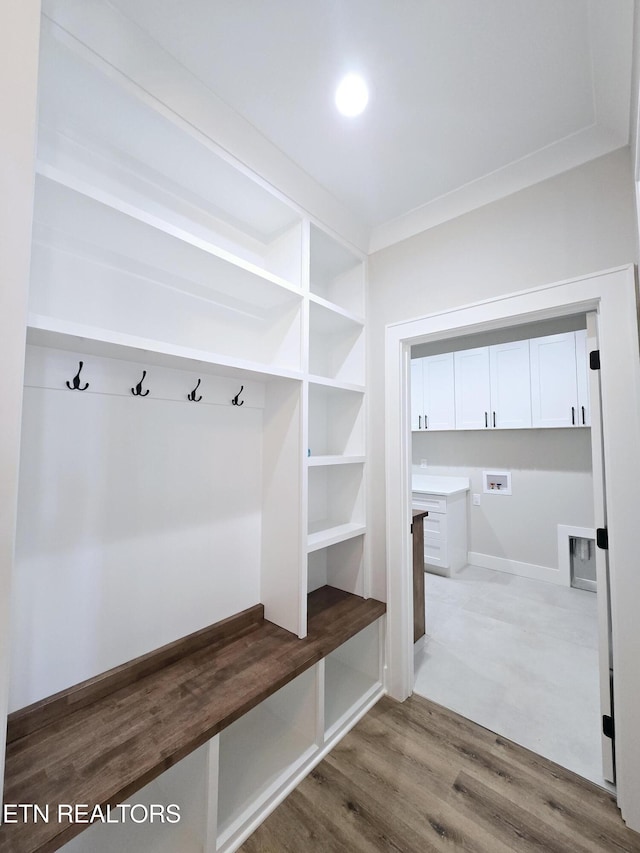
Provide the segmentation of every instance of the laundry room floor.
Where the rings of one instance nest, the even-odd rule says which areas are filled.
[[[609,787],[603,778],[601,760],[596,593],[549,584],[469,565],[447,578],[425,573],[427,634],[423,648],[415,654],[415,692],[454,711],[605,787]]]

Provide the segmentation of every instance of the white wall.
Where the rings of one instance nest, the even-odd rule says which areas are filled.
[[[413,434],[413,465],[419,465],[422,458],[427,460],[427,469],[418,473],[469,477],[471,486],[467,508],[468,530],[468,550],[475,553],[557,570],[557,524],[585,527],[593,527],[593,508],[591,470],[590,429],[576,429],[545,429],[481,431],[451,431]],[[484,494],[482,487],[482,472],[489,469],[508,470],[512,475],[512,495]],[[480,493],[481,506],[474,506],[470,498],[473,493]]]
[[[455,307],[635,261],[636,254],[634,192],[628,148],[616,152],[479,209],[372,255],[369,263],[368,372],[370,385],[369,466],[371,552],[373,568],[373,596],[386,599],[385,564],[385,515],[384,330],[386,324],[448,310]]]
[[[138,400],[128,392],[143,372],[140,363],[39,347],[27,347],[14,578],[11,600],[12,633],[9,710],[18,709],[261,602],[262,452],[264,389],[258,382],[246,383],[242,408],[227,404],[237,386],[233,380],[204,374],[199,391],[205,399],[195,406],[185,399],[199,377],[191,371],[151,366],[145,381],[151,395]],[[76,371],[79,357],[84,361],[83,379],[91,382],[85,394],[66,390],[63,377]]]
[[[2,131],[0,135],[0,312],[0,356],[2,367],[0,376],[0,540],[0,719],[4,719],[7,703],[7,676],[9,633],[9,595],[11,580],[16,518],[18,465],[28,278],[30,257],[37,73],[40,5],[39,0],[6,0],[0,7],[0,108],[2,116]],[[0,738],[0,778],[3,778],[5,747],[3,726]]]

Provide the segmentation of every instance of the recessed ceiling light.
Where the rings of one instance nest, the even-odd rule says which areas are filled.
[[[342,80],[338,86],[335,96],[335,101],[338,111],[348,117],[353,117],[358,115],[363,112],[367,104],[369,95],[367,86],[363,78],[359,75],[352,73],[348,73]]]

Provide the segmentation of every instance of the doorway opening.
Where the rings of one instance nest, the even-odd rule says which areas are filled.
[[[411,346],[587,312],[596,312],[600,345],[604,355],[601,373],[602,409],[606,413],[601,441],[607,472],[605,510],[603,501],[596,508],[594,526],[608,534],[613,646],[611,656],[614,673],[617,798],[623,817],[632,828],[640,827],[640,747],[634,735],[633,710],[640,696],[640,675],[633,663],[632,640],[624,629],[637,623],[635,601],[640,595],[640,584],[631,569],[634,560],[636,519],[628,501],[640,476],[640,462],[627,451],[640,440],[640,374],[634,268],[627,267],[495,299],[386,327],[386,440],[388,688],[390,695],[402,700],[413,691],[413,611],[410,587],[411,538],[408,532],[411,509],[411,456],[409,391]],[[600,672],[604,675],[600,642]],[[603,638],[599,619],[599,641]]]
[[[603,768],[601,752],[597,606],[593,538],[561,536],[561,532],[584,533],[594,522],[591,433],[590,422],[600,409],[590,401],[587,359],[587,317],[583,314],[420,345],[411,348],[411,385],[412,507],[429,513],[422,519],[426,602],[426,632],[416,645],[414,691],[601,785],[614,780]]]

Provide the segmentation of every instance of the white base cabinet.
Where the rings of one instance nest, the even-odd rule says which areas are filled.
[[[450,495],[432,494],[414,491],[412,498],[413,508],[429,512],[423,521],[424,529],[424,550],[425,570],[448,577],[453,572],[463,567],[467,561],[467,526],[466,491],[461,491]]]

